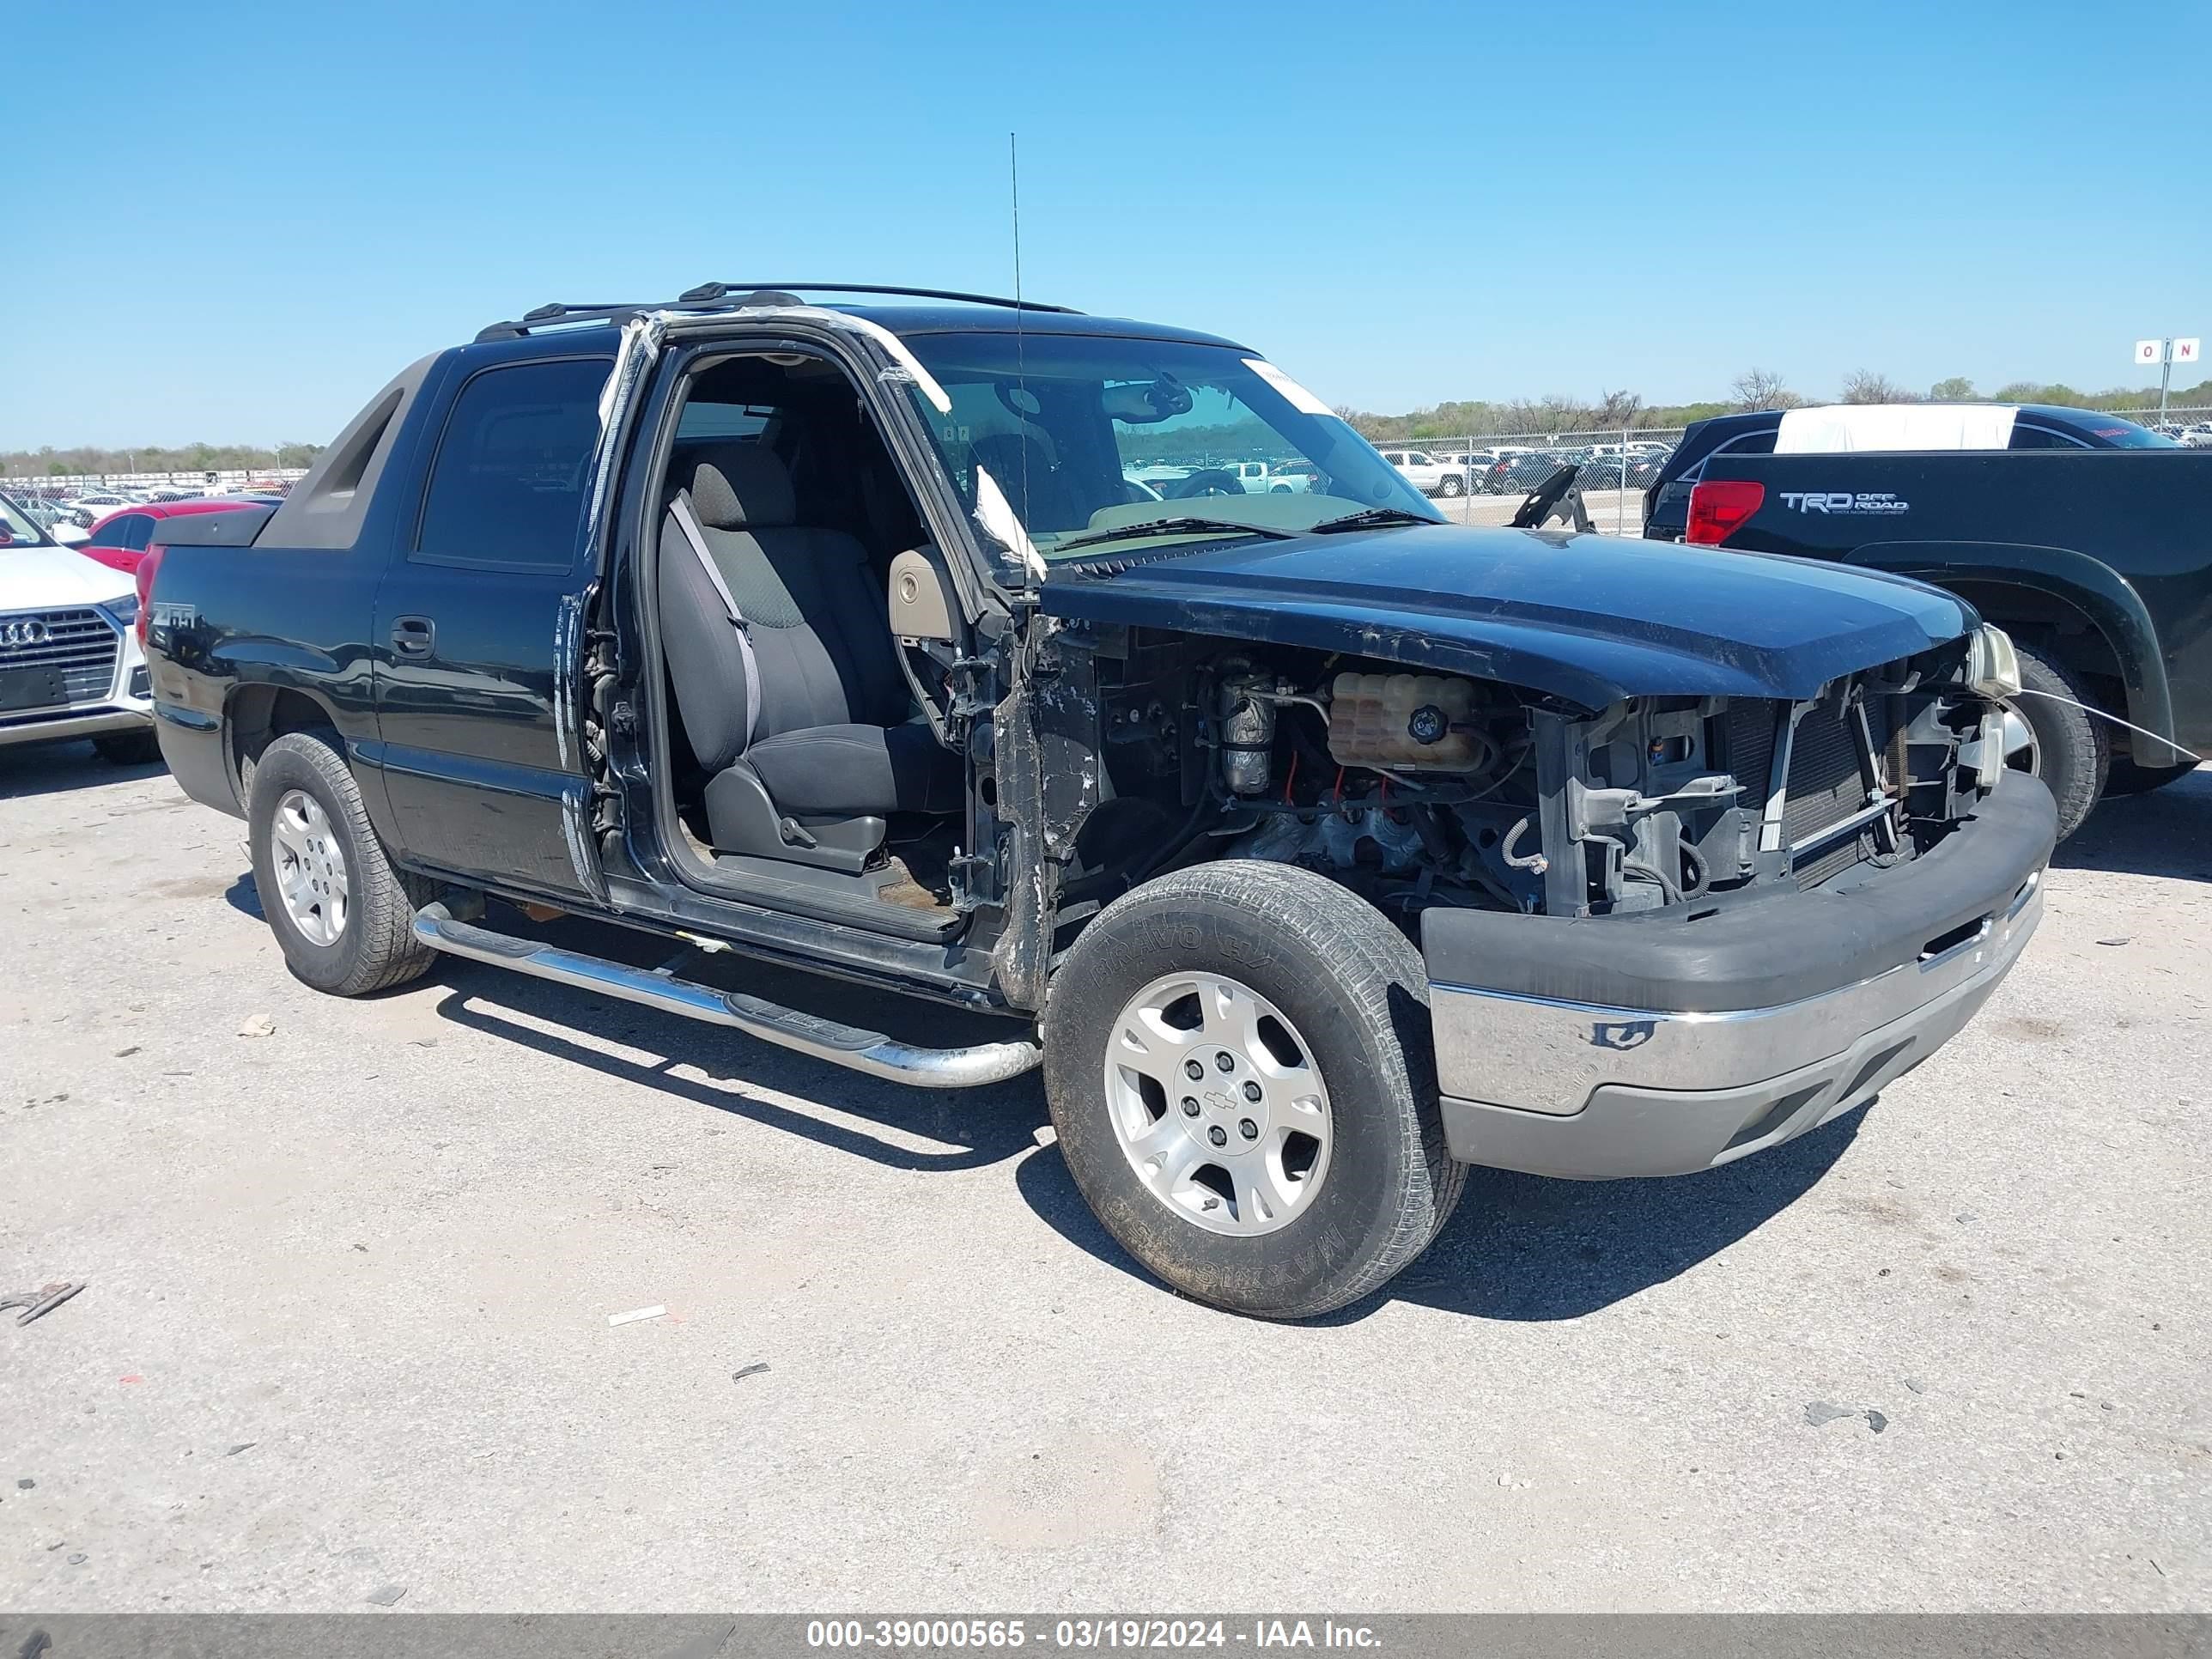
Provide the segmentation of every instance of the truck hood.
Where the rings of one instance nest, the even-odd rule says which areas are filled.
[[[0,546],[0,611],[52,609],[115,602],[134,592],[134,578],[67,548],[42,546]]]
[[[1913,654],[1961,635],[1978,620],[1961,600],[1913,580],[1817,562],[1595,535],[1439,526],[1238,543],[1176,557],[1133,544],[1135,562],[1117,568],[1059,569],[1042,589],[1042,609],[1070,620],[1161,627],[1206,635],[1338,651],[1485,678],[1559,696],[1595,710],[1628,695],[1686,695],[1805,700],[1831,678]]]

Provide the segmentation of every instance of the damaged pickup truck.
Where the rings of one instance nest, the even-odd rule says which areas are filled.
[[[1374,1291],[1423,1250],[1453,1209],[1470,1163],[1580,1178],[1690,1173],[1771,1147],[1865,1103],[1960,1029],[2012,965],[2037,922],[2055,812],[2043,784],[2005,764],[2000,701],[2017,689],[2010,642],[1959,599],[1905,579],[1811,563],[1558,533],[1451,526],[1328,407],[1250,349],[1185,331],[959,295],[708,284],[667,305],[543,308],[411,366],[373,398],[280,507],[179,522],[139,574],[161,749],[192,797],[244,818],[269,924],[295,975],[340,996],[404,983],[443,952],[661,1007],[875,1075],[940,1088],[994,1083],[1040,1066],[1060,1146],[1083,1196],[1137,1261],[1192,1297],[1259,1316],[1315,1316]],[[575,914],[1009,1018],[1003,1040],[936,1049],[546,941],[489,902]],[[1200,462],[1162,498],[1125,476],[1167,435]],[[1247,494],[1237,464],[1295,465],[1307,491]]]

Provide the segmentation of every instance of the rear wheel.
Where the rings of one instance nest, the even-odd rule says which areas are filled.
[[[1366,902],[1316,873],[1285,866],[1231,860],[1163,877],[1115,902],[1085,930],[1054,979],[1043,1025],[1047,1092],[1059,1141],[1079,1190],[1115,1239],[1152,1273],[1202,1302],[1251,1316],[1291,1319],[1326,1313],[1379,1287],[1424,1249],[1456,1204],[1467,1172],[1446,1153],[1429,1043],[1426,977],[1418,951]]]
[[[1459,477],[1448,475],[1442,481],[1439,492],[1442,496],[1448,499],[1459,497],[1464,491],[1464,485]]]
[[[2057,839],[2063,841],[2078,829],[2103,792],[2111,760],[2108,734],[2104,721],[2075,704],[2094,705],[2087,687],[2060,659],[2015,646],[2024,693],[2013,705],[2013,711],[2027,728],[2032,742],[2012,750],[2014,764],[2041,777],[2057,802]]]
[[[331,742],[315,735],[293,732],[270,744],[252,770],[248,836],[255,884],[265,917],[295,975],[318,990],[352,997],[386,988],[421,975],[436,954],[416,941],[411,931],[416,908],[433,896],[433,884],[393,867],[368,818],[355,779]]]

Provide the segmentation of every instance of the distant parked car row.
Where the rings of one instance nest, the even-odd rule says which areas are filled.
[[[2148,429],[2155,434],[2169,438],[2177,443],[2191,447],[2212,448],[2212,421],[2205,421],[2186,425],[2169,422],[2153,424]]]
[[[1248,460],[1152,465],[1129,469],[1122,476],[1146,499],[1176,500],[1210,495],[1305,494],[1312,489],[1317,471],[1310,464],[1300,462],[1278,463]]]
[[[1578,483],[1585,489],[1647,489],[1673,452],[1671,444],[1631,441],[1625,447],[1620,443],[1535,447],[1504,445],[1464,453],[1394,448],[1381,451],[1384,459],[1425,495],[1449,498],[1468,494],[1523,494],[1538,488],[1563,466],[1579,468]]]
[[[144,489],[105,488],[78,489],[28,483],[8,483],[4,488],[19,511],[29,517],[60,544],[80,544],[100,521],[122,511],[198,500],[250,503],[280,498],[291,488],[289,479],[257,479],[240,484],[198,489],[168,484]]]

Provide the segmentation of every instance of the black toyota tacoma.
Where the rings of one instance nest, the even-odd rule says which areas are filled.
[[[2012,702],[2010,757],[2043,778],[2057,800],[2061,839],[2077,829],[2102,796],[2138,794],[2187,775],[2212,749],[2212,453],[2188,449],[2115,416],[2048,406],[1966,410],[2004,417],[1985,448],[1774,452],[1784,416],[1776,411],[1723,416],[1692,426],[1647,497],[1646,537],[1829,560],[1917,577],[1963,598],[2015,641],[2024,689]],[[1911,411],[1933,424],[1949,411],[1940,404]]]
[[[1248,348],[1191,331],[956,295],[705,286],[664,306],[544,307],[413,365],[378,393],[279,507],[181,523],[144,568],[144,611],[163,754],[192,797],[247,820],[255,885],[292,971],[341,996],[399,985],[444,952],[659,1006],[876,1075],[949,1088],[1042,1071],[1060,1146],[1084,1196],[1131,1255],[1186,1293],[1256,1316],[1312,1316],[1370,1292],[1425,1248],[1458,1199],[1468,1162],[1582,1178],[1694,1172],[1775,1145],[1867,1101],[1964,1024],[2014,963],[2037,921],[2054,811],[2044,786],[2002,765],[2000,701],[2014,689],[2009,642],[1957,599],[1893,576],[1586,536],[1453,526],[1316,398]],[[551,908],[1009,1018],[1002,1040],[932,1048],[546,939],[516,912]],[[1164,442],[1203,460],[1163,495],[1127,476]],[[1251,462],[1301,470],[1305,492],[1246,494]]]

